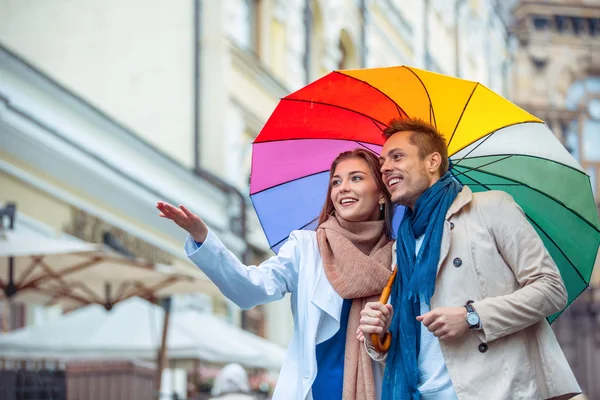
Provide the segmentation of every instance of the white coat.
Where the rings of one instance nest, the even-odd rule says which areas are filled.
[[[280,373],[273,397],[274,400],[312,400],[311,386],[317,374],[316,353],[316,345],[332,337],[339,329],[343,300],[332,287],[325,274],[322,260],[314,231],[293,231],[288,240],[280,249],[279,253],[257,266],[247,266],[241,263],[234,254],[228,250],[213,232],[209,232],[205,241],[199,249],[191,237],[186,238],[185,247],[186,254],[217,286],[225,296],[243,309],[249,309],[257,305],[282,299],[287,292],[291,293],[291,305],[294,322],[294,331]],[[379,400],[383,369],[383,364],[373,361],[375,385]]]

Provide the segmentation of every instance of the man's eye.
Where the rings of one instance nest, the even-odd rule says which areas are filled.
[[[400,154],[395,154],[393,157],[394,161],[395,159],[396,161],[401,159],[402,157],[402,155]]]

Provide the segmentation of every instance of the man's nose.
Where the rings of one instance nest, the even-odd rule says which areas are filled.
[[[390,168],[388,163],[386,159],[382,164],[380,168],[380,172],[383,174],[384,174],[389,171],[390,171]]]

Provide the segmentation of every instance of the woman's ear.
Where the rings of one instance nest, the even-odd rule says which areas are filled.
[[[380,206],[381,205],[384,205],[386,201],[385,202],[385,197],[382,196],[379,201]]]

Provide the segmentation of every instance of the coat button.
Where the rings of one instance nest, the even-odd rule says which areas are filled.
[[[453,230],[455,226],[453,222],[450,222],[450,229]]]
[[[478,349],[481,353],[484,353],[488,351],[488,345],[484,343],[480,343],[482,344],[479,344]]]
[[[453,265],[458,268],[459,267],[462,265],[462,260],[458,257],[453,260]]]

